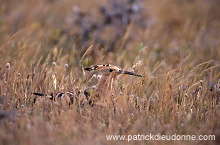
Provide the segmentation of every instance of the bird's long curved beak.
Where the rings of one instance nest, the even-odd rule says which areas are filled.
[[[139,77],[142,77],[142,75],[136,74],[132,72],[120,70],[117,72],[115,73],[124,74],[131,75]]]

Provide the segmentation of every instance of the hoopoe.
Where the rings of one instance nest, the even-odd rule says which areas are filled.
[[[90,80],[93,76],[94,75],[101,74],[101,78],[96,85],[91,87],[87,88],[84,92],[87,97],[91,95],[91,90],[92,90],[98,93],[98,95],[105,96],[107,91],[112,89],[112,86],[115,78],[119,75],[123,74],[135,76],[140,77],[142,77],[142,75],[136,74],[135,73],[123,70],[116,66],[109,64],[106,64],[102,65],[94,65],[90,67],[84,69],[87,71],[89,71],[91,72],[88,77],[87,80]]]
[[[101,96],[105,96],[106,94],[105,92],[109,89],[111,90],[115,78],[119,75],[123,74],[135,76],[140,77],[142,77],[142,75],[136,74],[132,72],[126,71],[123,70],[116,66],[109,64],[106,64],[102,65],[94,65],[85,69],[86,71],[90,71],[91,72],[88,77],[87,80],[89,80],[96,74],[101,74],[101,78],[95,86],[89,87],[84,90],[85,99],[89,100],[89,103],[91,101],[89,97],[93,94],[90,92],[94,91],[96,92],[95,95]],[[65,98],[70,101],[69,102],[73,103],[74,98],[73,100],[75,94],[72,92],[61,93],[53,94],[54,93],[46,94],[38,93],[34,92],[33,94],[39,96],[44,96],[49,98],[52,100],[61,99],[65,99]]]

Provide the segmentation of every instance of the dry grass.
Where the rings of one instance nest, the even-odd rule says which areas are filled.
[[[110,134],[167,134],[216,134],[216,141],[177,141],[173,142],[165,141],[132,141],[131,144],[187,144],[219,144],[220,130],[219,120],[220,116],[219,104],[220,94],[220,25],[219,0],[187,0],[177,1],[173,0],[141,1],[144,8],[144,15],[143,22],[146,22],[146,27],[139,28],[140,20],[122,26],[117,24],[117,28],[104,25],[102,31],[96,30],[94,35],[89,34],[87,41],[77,38],[85,28],[76,28],[68,23],[68,19],[72,18],[72,7],[77,4],[84,13],[88,12],[102,22],[103,18],[97,10],[100,4],[106,5],[106,0],[101,3],[97,1],[45,0],[41,1],[31,0],[10,1],[0,0],[0,7],[0,140],[0,144],[20,144],[24,145],[55,144],[125,144],[127,141],[107,141],[105,135]],[[99,101],[93,107],[86,102],[82,107],[83,95],[82,90],[91,85],[84,81],[87,74],[83,71],[83,67],[103,63],[110,63],[137,72],[145,77],[140,78],[121,76],[118,80],[113,91],[113,96],[106,96],[106,100]],[[32,92],[52,93],[71,91],[75,93],[74,103],[70,105],[64,100],[58,100],[53,101],[45,97],[34,96]],[[124,30],[116,42],[113,38],[118,32],[118,26]],[[95,33],[104,38],[99,40]],[[113,46],[106,42],[112,42]],[[92,50],[88,46],[93,46]]]

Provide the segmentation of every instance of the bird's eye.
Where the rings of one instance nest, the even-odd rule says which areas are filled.
[[[109,69],[109,72],[113,72],[113,69]]]

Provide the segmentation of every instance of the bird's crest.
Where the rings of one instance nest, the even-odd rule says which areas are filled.
[[[109,64],[106,64],[102,65],[94,65],[90,67],[84,69],[87,71],[91,71],[99,73],[100,72],[106,75],[111,75],[109,74],[114,73],[118,75],[121,74],[134,75],[132,76],[142,77],[142,75],[136,74],[132,72],[126,71],[123,70],[116,66]]]

